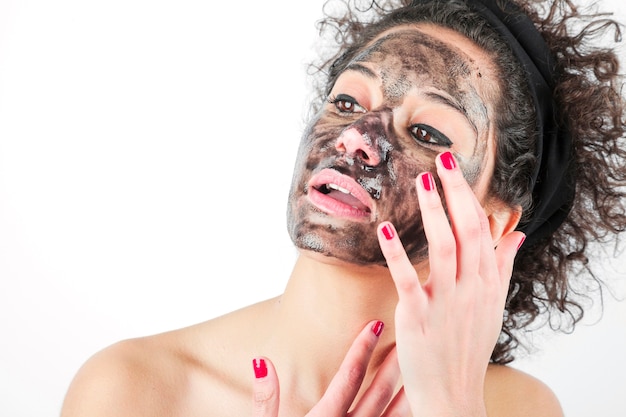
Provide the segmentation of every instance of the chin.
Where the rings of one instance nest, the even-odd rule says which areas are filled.
[[[383,259],[376,262],[365,261],[365,260],[350,259],[344,256],[337,256],[330,254],[299,247],[298,250],[300,254],[323,264],[347,268],[387,268],[385,260]]]
[[[308,238],[292,240],[300,252],[311,258],[323,263],[339,265],[368,266],[379,266],[386,267],[386,261],[378,245],[374,250],[366,251],[356,246],[356,250],[349,250],[352,248],[340,247],[343,245],[337,245],[334,241],[332,247],[328,247],[322,244],[317,240],[312,241],[316,243],[311,245],[312,239]]]
[[[377,236],[377,224],[373,222],[363,223],[336,219],[324,214],[314,213],[298,212],[299,216],[292,216],[295,212],[289,209],[288,224],[288,230],[291,240],[298,249],[314,255],[321,261],[348,264],[359,266],[388,266],[380,248]],[[399,231],[399,237],[404,244],[409,258],[413,265],[424,262],[428,257],[428,246],[421,222],[421,217],[415,216],[412,222],[403,226]]]

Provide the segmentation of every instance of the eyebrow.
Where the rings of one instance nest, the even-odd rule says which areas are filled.
[[[357,62],[351,64],[344,69],[344,73],[346,71],[354,71],[362,74],[369,78],[376,79],[378,78],[377,74],[367,67]]]
[[[425,92],[424,95],[428,98],[432,100],[440,103],[444,105],[453,109],[462,114],[472,127],[475,133],[478,134],[478,129],[476,125],[465,108],[450,98],[434,92]],[[487,111],[483,103],[481,103],[480,113],[486,117]]]

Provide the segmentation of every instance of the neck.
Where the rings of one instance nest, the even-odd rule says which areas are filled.
[[[397,294],[388,268],[377,266],[359,266],[336,262],[313,255],[305,254],[298,258],[284,293],[276,302],[274,322],[268,348],[284,365],[283,369],[293,370],[292,375],[279,375],[290,386],[302,385],[303,381],[308,381],[304,391],[315,392],[321,395],[334,375],[354,339],[367,323],[373,320],[382,320],[386,325],[368,368],[368,374],[373,374],[395,343],[395,333],[393,328],[395,307],[397,303]]]

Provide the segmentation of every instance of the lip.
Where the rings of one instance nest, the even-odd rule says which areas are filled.
[[[367,221],[371,219],[372,213],[374,206],[374,201],[367,191],[352,178],[342,174],[335,170],[326,168],[314,175],[308,183],[308,199],[317,208],[326,213],[334,216],[356,220]],[[320,188],[330,184],[342,188],[336,193],[348,191],[349,195],[348,199],[354,199],[354,204],[339,200],[321,191]]]

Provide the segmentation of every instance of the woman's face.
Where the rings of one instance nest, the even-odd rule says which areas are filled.
[[[308,127],[302,138],[289,197],[288,222],[290,236],[298,248],[356,264],[384,264],[384,259],[378,245],[376,227],[382,220],[389,220],[395,225],[410,257],[415,264],[426,258],[427,251],[415,186],[415,176],[424,171],[435,172],[435,156],[442,151],[453,151],[466,178],[480,199],[484,198],[493,167],[493,130],[490,122],[491,104],[486,93],[494,94],[496,81],[491,64],[485,53],[463,36],[447,29],[431,26],[403,26],[382,33],[356,55],[337,79],[325,106]]]

